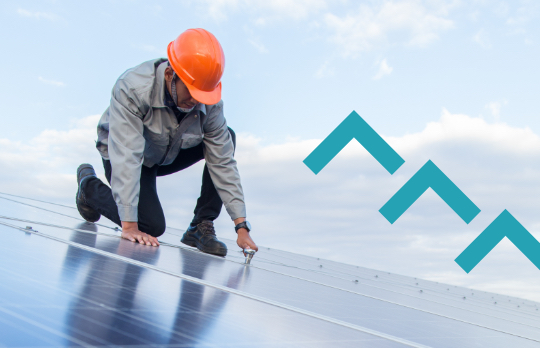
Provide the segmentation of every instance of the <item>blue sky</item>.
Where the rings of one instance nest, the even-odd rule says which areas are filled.
[[[237,131],[255,133],[268,142],[279,141],[289,136],[303,138],[322,137],[353,109],[387,135],[398,135],[421,130],[427,122],[438,118],[443,107],[453,112],[494,117],[489,104],[499,105],[499,117],[508,123],[540,132],[540,106],[537,100],[540,76],[538,65],[538,3],[531,1],[367,1],[361,2],[313,0],[275,1],[224,0],[220,1],[110,1],[75,2],[67,1],[21,1],[2,4],[1,17],[3,32],[0,43],[7,54],[2,55],[3,77],[0,86],[5,115],[13,115],[1,135],[18,138],[37,134],[46,127],[66,127],[72,119],[103,112],[109,101],[111,86],[123,71],[146,60],[164,56],[166,45],[186,28],[203,27],[214,33],[223,45],[227,61],[224,79],[224,99],[229,122]],[[383,61],[388,68],[375,80]]]
[[[540,106],[539,31],[540,3],[533,1],[474,1],[410,0],[378,1],[314,0],[126,1],[18,1],[0,5],[2,78],[0,84],[3,126],[0,135],[0,191],[73,204],[76,166],[83,162],[92,162],[101,176],[100,159],[94,147],[96,121],[108,105],[113,84],[123,71],[147,60],[165,56],[166,45],[188,27],[203,27],[216,35],[226,54],[223,96],[227,121],[238,134],[237,158],[247,200],[249,219],[256,229],[256,241],[260,244],[418,277],[540,300],[540,272],[508,242],[504,242],[468,276],[452,260],[505,208],[540,240],[540,184]],[[469,226],[464,223],[430,190],[397,222],[390,226],[377,210],[430,158],[483,210]],[[392,177],[354,141],[317,177],[302,164],[303,159],[354,109],[407,160]],[[201,165],[157,182],[169,225],[181,228],[188,224],[198,191]],[[235,233],[225,213],[217,222],[220,235],[233,238]]]

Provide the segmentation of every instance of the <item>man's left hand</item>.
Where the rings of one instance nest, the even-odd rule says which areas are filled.
[[[258,248],[254,241],[251,238],[248,231],[246,229],[242,228],[237,231],[238,236],[237,238],[237,242],[238,246],[244,250],[245,249],[251,249],[257,251],[258,251]]]

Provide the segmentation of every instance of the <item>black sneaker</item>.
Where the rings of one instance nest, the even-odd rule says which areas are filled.
[[[80,214],[86,221],[91,222],[95,222],[99,220],[101,215],[87,204],[85,200],[83,191],[81,189],[81,185],[82,181],[89,177],[96,177],[96,174],[91,164],[81,164],[77,170],[77,174],[78,190],[76,196],[76,202],[77,208]]]
[[[225,244],[217,239],[216,236],[214,226],[212,221],[203,221],[194,227],[190,226],[183,235],[181,242],[189,246],[195,247],[206,253],[222,256],[226,256],[227,252],[227,248]]]

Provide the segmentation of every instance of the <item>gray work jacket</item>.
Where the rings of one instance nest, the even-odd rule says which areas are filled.
[[[213,182],[231,218],[246,217],[246,212],[242,187],[235,160],[233,157],[234,147],[223,112],[223,101],[213,105],[199,104],[178,123],[175,113],[164,104],[165,83],[164,72],[168,64],[166,59],[155,59],[128,70],[120,76],[113,88],[110,105],[101,117],[98,126],[98,140],[96,146],[102,157],[111,161],[112,171],[111,185],[113,196],[117,204],[121,221],[137,221],[141,166],[167,165],[173,162],[180,150],[196,146],[203,142],[205,159]]]

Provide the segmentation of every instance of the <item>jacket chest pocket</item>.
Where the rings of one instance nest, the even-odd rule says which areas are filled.
[[[169,136],[167,132],[163,131],[159,128],[154,131],[153,131],[146,127],[145,126],[143,132],[143,136],[148,144],[148,142],[150,142],[157,145],[167,145],[169,141]]]
[[[203,137],[202,135],[194,134],[186,134],[186,133],[182,135],[182,141],[181,148],[183,149],[192,148],[202,143]]]
[[[145,148],[144,153],[145,161],[149,161],[151,163],[159,163],[162,159],[166,153],[169,143],[169,138],[167,134],[162,134],[154,133],[145,129],[144,133],[145,143]]]

